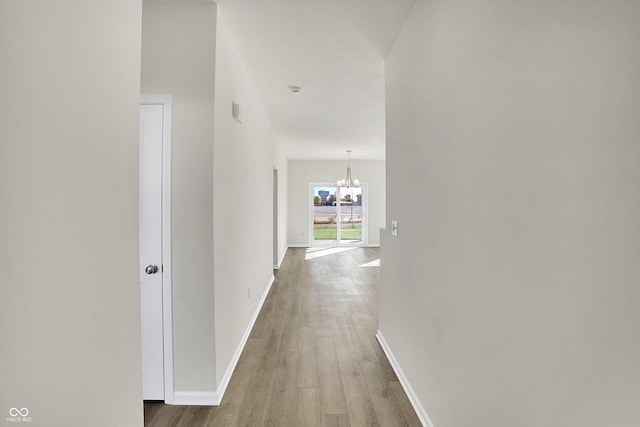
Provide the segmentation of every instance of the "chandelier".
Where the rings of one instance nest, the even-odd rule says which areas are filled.
[[[337,181],[337,186],[340,187],[352,188],[356,188],[360,187],[360,183],[358,179],[353,179],[350,164],[350,156],[351,150],[345,150],[348,154],[348,160],[347,167],[346,178]]]

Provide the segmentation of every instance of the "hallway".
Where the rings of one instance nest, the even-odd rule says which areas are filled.
[[[220,407],[173,406],[156,403],[145,403],[145,427],[197,426],[421,426],[418,418],[375,337],[378,322],[379,248],[290,248],[258,318],[223,399]]]

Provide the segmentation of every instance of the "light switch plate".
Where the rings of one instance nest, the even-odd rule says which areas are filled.
[[[395,237],[398,237],[398,221],[396,220],[392,220],[391,223],[391,235]]]

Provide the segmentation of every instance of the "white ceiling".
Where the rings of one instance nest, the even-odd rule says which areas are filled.
[[[384,59],[415,0],[216,0],[221,13],[255,83],[279,140],[283,143],[288,159],[345,159],[345,150],[352,149],[353,159],[385,159],[384,75]],[[291,85],[301,86],[301,94],[293,95],[287,87]]]

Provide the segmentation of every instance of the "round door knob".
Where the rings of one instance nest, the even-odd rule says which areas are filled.
[[[158,269],[158,266],[156,265],[147,265],[145,269],[146,274],[153,274],[157,273]]]

